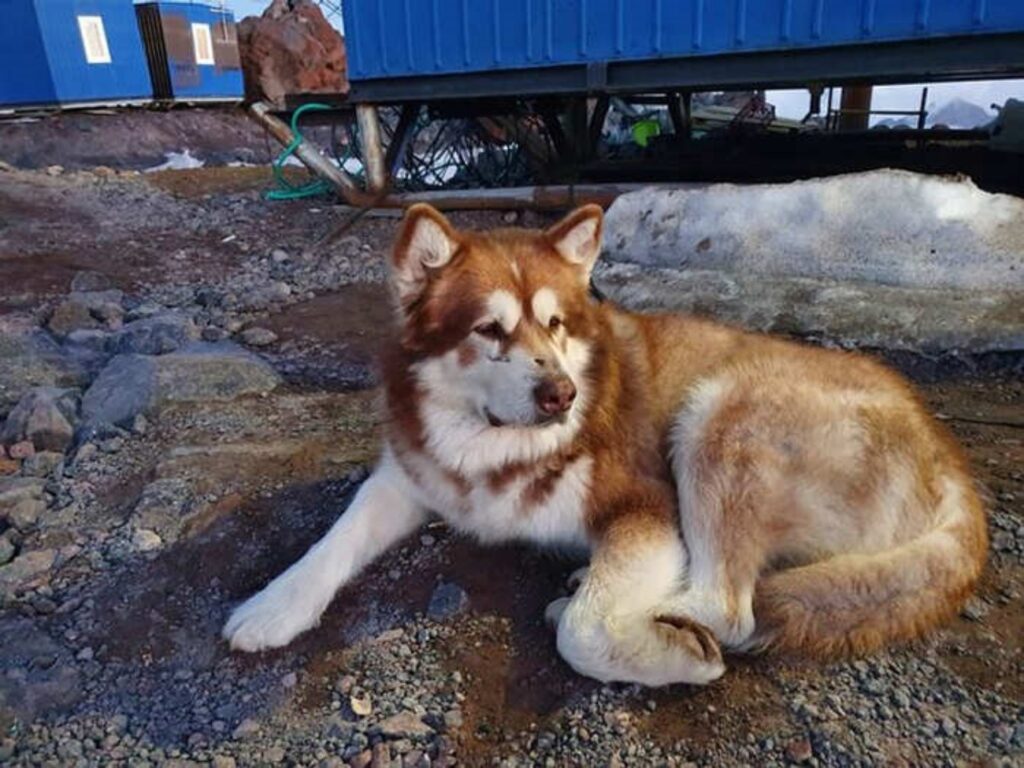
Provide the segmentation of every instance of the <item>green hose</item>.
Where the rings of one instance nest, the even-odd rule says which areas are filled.
[[[268,191],[265,195],[266,199],[274,201],[293,200],[318,196],[330,193],[333,189],[330,184],[321,179],[315,179],[303,184],[294,184],[288,181],[284,174],[284,167],[289,157],[293,155],[304,139],[298,127],[299,118],[307,111],[321,111],[330,110],[331,106],[321,103],[308,103],[295,110],[291,119],[291,129],[294,136],[292,141],[275,160],[272,165],[273,176],[278,188]],[[351,142],[344,158],[342,158],[342,163],[351,155]]]

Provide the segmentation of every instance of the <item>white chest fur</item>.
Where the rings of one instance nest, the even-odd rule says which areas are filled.
[[[583,456],[571,460],[554,476],[540,463],[534,471],[529,469],[500,484],[493,483],[484,475],[458,480],[447,474],[435,462],[420,455],[406,454],[400,461],[419,501],[442,517],[454,528],[474,536],[483,542],[520,541],[564,547],[587,547],[586,506],[592,475],[592,458]]]

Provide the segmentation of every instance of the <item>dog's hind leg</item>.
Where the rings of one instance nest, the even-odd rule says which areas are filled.
[[[252,652],[286,645],[299,634],[315,625],[338,589],[355,576],[374,559],[418,527],[426,518],[426,511],[412,499],[407,487],[407,482],[391,456],[386,452],[377,469],[359,490],[348,509],[322,538],[298,561],[258,593],[236,608],[223,629],[223,636],[234,649]]]
[[[559,600],[546,612],[550,621],[557,622],[557,643],[560,654],[577,672],[604,681],[636,682],[653,686],[680,682],[705,684],[719,677],[725,669],[717,644],[711,633],[697,622],[670,617],[662,614],[661,606],[680,589],[685,569],[685,555],[678,532],[663,519],[640,515],[622,518],[603,532],[587,573],[574,597]]]

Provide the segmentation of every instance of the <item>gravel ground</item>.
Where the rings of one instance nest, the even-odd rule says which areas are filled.
[[[861,660],[823,665],[778,658],[733,659],[727,677],[708,688],[605,686],[577,677],[558,658],[541,616],[577,563],[515,546],[485,550],[431,523],[342,593],[316,628],[285,650],[254,656],[230,655],[217,635],[230,607],[291,562],[333,522],[365,474],[376,447],[372,358],[390,316],[380,266],[395,220],[370,218],[326,242],[341,213],[320,202],[266,204],[245,171],[210,170],[154,178],[105,173],[0,172],[0,416],[34,384],[70,388],[74,404],[115,351],[144,349],[172,356],[189,345],[233,340],[272,364],[284,381],[269,392],[171,403],[119,425],[85,425],[78,411],[65,448],[37,452],[34,444],[0,456],[0,763],[7,765],[308,765],[331,766],[530,765],[1024,765],[1024,406],[1019,359],[992,361],[898,359],[966,446],[990,500],[993,553],[980,589],[960,618],[927,640]],[[497,223],[499,216],[464,215],[462,224]]]

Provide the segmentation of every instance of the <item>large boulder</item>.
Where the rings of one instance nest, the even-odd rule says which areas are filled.
[[[245,79],[247,98],[253,101],[264,100],[283,106],[285,95],[311,93],[343,93],[348,91],[344,40],[335,28],[327,21],[318,5],[310,0],[274,0],[261,16],[244,18],[238,25],[239,50]]]
[[[273,390],[280,382],[280,378],[265,361],[229,342],[211,343],[196,342],[177,352],[158,356],[131,354],[119,355],[111,360],[84,395],[82,403],[82,419],[87,427],[106,424],[127,425],[139,414],[154,414],[170,404],[185,402],[228,401],[244,395],[263,393]]]
[[[8,416],[0,433],[0,443],[9,444],[27,440],[31,441],[36,450],[63,452],[71,444],[77,419],[78,391],[49,387],[38,387],[25,394]]]

